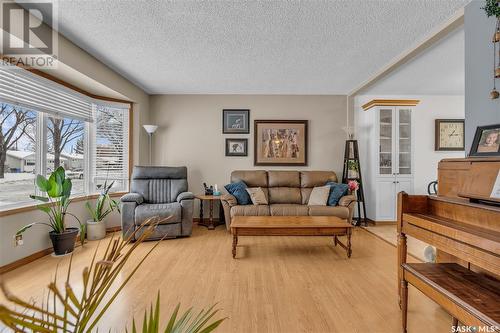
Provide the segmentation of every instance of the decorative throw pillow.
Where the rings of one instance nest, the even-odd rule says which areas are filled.
[[[246,188],[246,190],[250,196],[253,205],[267,205],[268,203],[267,199],[264,192],[261,187],[257,187],[259,188]]]
[[[236,199],[238,204],[241,205],[248,205],[252,203],[252,202],[249,195],[246,190],[247,186],[243,181],[239,181],[239,182],[232,183],[225,186],[225,188],[228,192],[229,194],[233,195]]]
[[[320,187],[314,187],[309,198],[308,205],[311,206],[313,205],[326,206],[330,191],[330,186],[322,186]]]
[[[328,182],[326,185],[330,187],[330,191],[328,199],[328,206],[337,206],[339,201],[341,197],[347,195],[348,191],[348,185],[346,184],[332,182]]]

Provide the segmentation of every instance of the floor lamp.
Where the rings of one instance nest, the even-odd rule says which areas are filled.
[[[148,134],[149,138],[149,165],[152,165],[152,137],[155,131],[157,130],[158,126],[156,125],[143,125],[143,127]]]

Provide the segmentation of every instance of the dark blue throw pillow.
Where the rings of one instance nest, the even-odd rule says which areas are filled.
[[[341,197],[345,196],[348,192],[348,185],[346,184],[331,182],[327,182],[326,185],[330,186],[330,191],[327,203],[328,206],[337,206],[339,201]]]
[[[243,181],[239,181],[239,182],[232,183],[225,186],[225,188],[228,192],[229,194],[233,195],[236,199],[238,204],[241,205],[248,205],[252,203],[251,199],[247,191],[246,190],[247,186]]]

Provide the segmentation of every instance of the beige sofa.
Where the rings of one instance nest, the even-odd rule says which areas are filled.
[[[227,229],[229,229],[231,218],[235,216],[329,216],[336,216],[347,220],[351,222],[356,201],[355,195],[347,195],[341,198],[338,206],[308,206],[307,204],[313,187],[318,186],[323,186],[329,181],[338,182],[335,172],[329,171],[269,171],[257,170],[245,171],[233,171],[231,174],[231,182],[244,181],[248,187],[261,187],[266,195],[269,205],[238,205],[235,197],[229,194],[225,194],[221,197]]]

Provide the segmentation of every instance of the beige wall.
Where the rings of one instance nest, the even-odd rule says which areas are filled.
[[[257,119],[309,119],[309,129],[308,166],[300,169],[335,170],[341,178],[345,138],[346,134],[342,129],[346,124],[346,96],[248,95],[155,95],[150,98],[150,121],[160,127],[154,137],[154,163],[158,165],[180,166],[185,164],[188,168],[189,189],[197,194],[202,192],[202,183],[217,184],[221,187],[228,183],[231,171],[237,169],[272,169],[269,167],[253,167],[253,121]],[[247,135],[238,135],[222,134],[222,112],[223,108],[250,108],[250,121],[251,133]],[[225,138],[248,138],[249,152],[248,157],[225,157]],[[273,169],[299,169],[298,167],[273,167]]]

